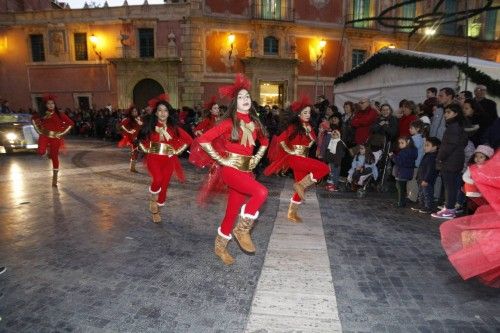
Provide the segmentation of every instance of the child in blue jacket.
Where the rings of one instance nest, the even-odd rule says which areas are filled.
[[[441,142],[437,137],[431,137],[425,140],[424,149],[425,153],[418,169],[416,178],[419,190],[418,193],[418,197],[419,207],[414,209],[419,211],[421,213],[425,213],[429,214],[433,212],[434,191],[434,187],[438,173],[436,166],[437,151]]]
[[[397,155],[390,154],[391,157],[394,163],[393,174],[396,180],[396,185],[398,193],[398,198],[397,207],[405,207],[406,205],[407,182],[413,178],[415,164],[418,154],[417,148],[414,145],[413,141],[408,137],[400,137],[398,140],[398,145],[400,150]]]

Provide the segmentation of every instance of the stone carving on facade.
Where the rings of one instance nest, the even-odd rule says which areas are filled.
[[[168,35],[167,50],[167,57],[177,57],[178,55],[178,51],[176,41],[176,37],[174,33],[172,32]]]
[[[53,30],[49,31],[49,50],[50,54],[55,55],[53,56],[59,57],[62,53],[66,53],[66,44],[65,31],[63,30]]]

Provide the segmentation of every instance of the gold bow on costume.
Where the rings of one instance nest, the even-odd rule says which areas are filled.
[[[314,142],[314,139],[311,134],[311,130],[312,130],[311,126],[307,125],[308,124],[303,124],[303,129],[304,127],[307,136]]]
[[[169,134],[166,129],[166,127],[161,127],[155,126],[155,132],[159,134],[160,136],[160,140],[168,141],[172,139],[172,138]]]
[[[240,143],[241,144],[245,146],[255,146],[255,142],[252,134],[255,128],[255,124],[252,122],[246,123],[242,120],[240,120],[240,127],[242,131],[242,137]]]

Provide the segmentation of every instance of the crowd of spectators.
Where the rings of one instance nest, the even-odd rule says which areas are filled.
[[[500,141],[500,122],[498,118],[496,102],[486,97],[486,87],[478,84],[474,91],[462,91],[458,93],[448,87],[438,90],[434,87],[429,87],[426,92],[426,99],[422,101],[401,100],[398,109],[394,110],[390,104],[363,98],[357,101],[347,101],[340,110],[323,96],[319,96],[311,111],[311,123],[318,134],[317,149],[310,155],[329,163],[331,171],[325,187],[331,191],[337,191],[343,175],[350,185],[346,188],[357,190],[368,176],[378,179],[380,155],[377,151],[382,150],[387,155],[398,192],[397,207],[405,207],[408,200],[421,203],[417,210],[427,213],[435,210],[434,202],[445,202],[445,216],[435,216],[444,218],[453,217],[466,206],[466,198],[462,190],[462,174],[466,172],[469,161],[474,164],[475,153],[482,154],[489,158],[490,152],[498,148]],[[97,110],[76,110],[65,108],[65,113],[76,123],[71,134],[75,136],[90,137],[107,140],[120,140],[120,123],[126,115],[126,110],[114,110],[110,105]],[[282,131],[280,120],[281,109],[277,106],[261,106],[253,102],[262,122],[267,128],[271,139]],[[183,107],[173,115],[190,135],[203,114],[202,106],[197,104],[194,108]],[[0,100],[0,113],[13,113],[7,100]],[[20,113],[35,113],[32,109],[16,111]],[[142,115],[151,111],[150,107],[141,110]],[[222,115],[226,107],[220,105]]]

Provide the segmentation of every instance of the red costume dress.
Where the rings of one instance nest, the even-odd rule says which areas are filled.
[[[217,116],[211,114],[195,126],[194,133],[198,136],[199,136],[203,134],[209,130],[214,127],[218,120]]]
[[[122,120],[121,124],[122,134],[122,138],[118,144],[118,147],[125,147],[127,146],[131,148],[130,157],[130,163],[131,161],[130,169],[132,172],[136,172],[135,167],[135,163],[137,160],[139,151],[139,147],[136,141],[137,136],[142,126],[142,122],[139,116],[132,120],[128,117]]]
[[[300,184],[301,181],[306,182],[305,186],[294,186],[295,191],[292,197],[288,215],[289,220],[293,222],[301,222],[301,218],[297,214],[298,206],[304,198],[304,189],[321,179],[329,173],[329,169],[328,165],[318,160],[307,157],[310,148],[316,140],[316,134],[307,121],[301,123],[305,130],[305,134],[299,132],[293,137],[290,136],[296,131],[296,125],[291,125],[272,142],[274,146],[268,155],[273,162],[264,170],[264,174],[268,176],[274,173],[280,172],[281,170],[291,168],[293,171],[296,184]],[[276,152],[273,155],[271,151]]]
[[[146,140],[142,140],[140,144],[141,149],[147,154],[145,159],[147,168],[152,178],[152,181],[149,190],[153,197],[152,199],[157,201],[150,203],[154,222],[160,222],[160,217],[156,206],[164,206],[166,201],[168,186],[173,172],[175,171],[177,176],[182,183],[185,179],[182,168],[178,157],[192,142],[192,138],[181,128],[177,126],[177,134],[175,129],[166,127],[167,125],[157,121],[155,129]]]
[[[240,123],[239,131],[239,142],[231,142],[232,119],[226,119],[216,126],[201,136],[198,141],[202,147],[206,143],[210,143],[220,137],[221,139],[221,151],[217,152],[224,158],[235,161],[230,165],[223,165],[221,172],[223,182],[228,186],[228,199],[226,213],[221,225],[220,232],[225,236],[229,238],[234,225],[238,212],[255,220],[258,216],[258,210],[267,198],[268,191],[263,185],[256,181],[250,167],[250,161],[253,157],[253,152],[256,139],[259,141],[261,146],[261,151],[266,149],[268,145],[268,141],[267,137],[263,136],[261,130],[255,126],[248,114],[237,112],[237,118]]]
[[[470,166],[471,177],[477,187],[489,204],[481,206],[477,209],[474,215],[457,218],[443,223],[440,227],[442,245],[448,256],[449,260],[463,279],[478,277],[483,283],[492,287],[500,288],[500,179],[498,171],[500,167],[500,153],[498,149],[493,158],[482,165],[474,165]]]
[[[53,110],[48,110],[43,118],[37,114],[32,117],[32,122],[36,130],[39,134],[38,145],[38,152],[40,155],[44,155],[48,148],[48,155],[52,161],[53,171],[53,186],[57,186],[57,177],[59,166],[59,161],[58,157],[59,151],[64,145],[62,137],[70,131],[74,123],[65,113],[61,112],[58,113]]]

